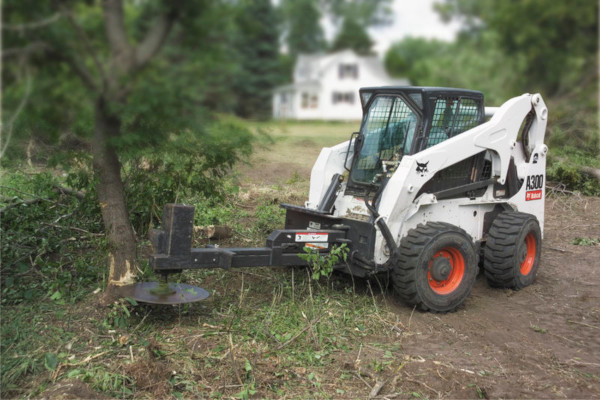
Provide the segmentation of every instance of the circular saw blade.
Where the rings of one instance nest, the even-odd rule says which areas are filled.
[[[155,304],[179,304],[195,302],[203,300],[209,297],[209,292],[201,288],[195,286],[182,283],[168,283],[168,290],[161,289],[158,282],[139,282],[129,285],[123,286],[118,290],[123,297],[129,297],[139,302]]]

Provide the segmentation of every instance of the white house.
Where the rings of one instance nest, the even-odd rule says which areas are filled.
[[[361,120],[362,112],[358,90],[362,87],[374,86],[409,85],[408,79],[393,79],[387,74],[381,60],[373,56],[360,56],[350,49],[335,53],[327,54],[299,55],[294,70],[293,83],[275,89],[273,95],[273,117],[279,119],[324,120]]]

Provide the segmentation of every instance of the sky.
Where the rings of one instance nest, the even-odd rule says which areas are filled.
[[[395,42],[399,41],[408,36],[419,37],[434,38],[447,41],[451,41],[455,38],[460,26],[456,21],[449,24],[442,22],[437,12],[433,10],[433,4],[440,0],[393,0],[391,7],[393,12],[393,23],[389,26],[373,28],[369,29],[369,33],[372,39],[375,42],[374,49],[380,57],[384,56],[387,49]],[[335,28],[330,21],[324,21],[324,28],[327,38],[330,39],[335,35]]]

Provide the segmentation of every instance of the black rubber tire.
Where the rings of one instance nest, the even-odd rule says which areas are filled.
[[[541,230],[536,217],[530,214],[518,212],[502,212],[495,219],[489,231],[484,253],[484,267],[485,275],[490,286],[518,290],[532,284],[538,269],[541,256]],[[530,244],[535,242],[535,249],[528,248],[527,240]],[[531,261],[530,257],[534,257],[532,265],[527,266],[527,260]]]
[[[403,301],[412,306],[416,306],[425,311],[444,312],[454,311],[463,304],[470,293],[478,272],[478,255],[474,247],[471,237],[463,230],[451,224],[439,222],[429,222],[425,225],[420,224],[415,228],[410,230],[400,243],[398,262],[392,272],[392,280],[395,290]],[[434,256],[446,248],[454,249],[460,253],[464,262],[464,272],[455,289],[446,294],[437,293],[430,284],[430,270]]]

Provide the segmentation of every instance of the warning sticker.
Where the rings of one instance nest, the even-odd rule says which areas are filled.
[[[328,247],[329,243],[305,243],[305,246],[310,248],[317,249],[328,249]]]
[[[526,201],[534,200],[538,200],[542,198],[542,190],[536,190],[532,191],[527,191],[526,194]]]
[[[327,242],[328,240],[328,233],[307,232],[305,233],[297,232],[295,237],[295,241],[298,242]]]

